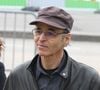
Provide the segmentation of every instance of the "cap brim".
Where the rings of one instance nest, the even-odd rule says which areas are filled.
[[[41,19],[38,19],[34,21],[30,22],[30,25],[35,25],[39,22],[41,22],[49,25],[57,28],[64,29],[66,28],[62,26],[56,22],[52,21],[51,22],[49,18],[49,20],[43,18],[39,18]]]

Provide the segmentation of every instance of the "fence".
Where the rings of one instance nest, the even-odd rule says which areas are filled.
[[[34,27],[29,25],[29,22],[35,19],[36,13],[34,13],[26,11],[6,11],[2,10],[1,12],[0,10],[0,37],[4,37],[3,38],[5,42],[5,50],[2,56],[3,60],[3,64],[4,63],[6,68],[6,72],[9,73],[11,69],[12,69],[18,65],[28,60],[31,60],[35,54],[35,49],[34,42],[32,38],[32,36],[31,29]],[[71,54],[74,54],[71,56],[77,55],[75,54],[79,55],[74,57],[76,57],[83,58],[79,49],[79,54],[78,51],[76,48],[81,48],[81,52],[85,52],[85,58],[87,57],[86,61],[89,61],[88,57],[91,60],[95,58],[96,55],[96,58],[99,62],[99,51],[100,51],[98,47],[100,46],[100,38],[99,25],[99,21],[98,21],[100,17],[98,14],[83,12],[81,12],[77,14],[75,10],[73,13],[76,23],[74,23],[74,25],[72,34],[72,40],[77,42],[74,43],[78,43],[78,47],[77,45],[74,50],[74,47],[71,47]],[[92,57],[95,57],[93,58],[92,59],[90,54],[89,56],[89,53],[86,53],[86,50],[87,49],[88,52],[89,50],[91,55],[92,52],[93,52]],[[98,70],[100,70],[99,67],[97,60],[95,65],[97,66]],[[85,43],[85,44],[79,45],[82,43],[84,43]],[[89,46],[89,48],[86,48],[87,47],[85,46]],[[92,51],[93,49],[93,48],[96,50]],[[92,42],[93,44],[93,45],[91,44]],[[81,41],[81,43],[80,42],[78,41]],[[89,42],[87,43],[85,42]],[[89,44],[90,42],[90,46]],[[86,43],[87,45],[85,45]],[[84,49],[83,47],[84,45]],[[79,60],[81,60],[80,58]],[[94,22],[91,22],[92,21]]]
[[[35,16],[36,14],[30,12],[22,11],[0,11],[0,37],[3,37],[5,44],[5,49],[2,56],[3,63],[5,64],[6,69],[6,73],[9,73],[11,69],[12,69],[16,66],[26,61],[26,60],[30,60],[33,56],[35,53],[35,48],[34,43],[32,39],[31,29],[33,28],[33,27],[29,25],[29,22],[35,19]]]

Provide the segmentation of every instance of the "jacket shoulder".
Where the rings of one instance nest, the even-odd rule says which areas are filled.
[[[32,61],[29,61],[25,62],[22,64],[16,67],[11,71],[13,72],[18,72],[22,70],[26,70],[30,64],[31,62]]]
[[[26,75],[24,74],[28,72],[27,68],[31,62],[32,61],[28,61],[16,67],[10,72],[9,76],[12,77],[19,77],[23,75]]]
[[[79,62],[76,61],[72,59],[71,61],[72,63],[72,68],[76,71],[77,70],[78,71],[82,71],[83,73],[87,73],[94,74],[98,73],[97,70],[90,66],[86,64]]]
[[[100,81],[100,76],[96,69],[95,69],[92,67],[83,63],[77,62],[76,60],[70,59],[71,65],[71,70],[72,78],[78,77],[82,79],[83,79],[84,76],[84,79],[89,81],[93,79],[97,80],[98,78]]]
[[[31,73],[28,69],[27,69],[31,62],[32,61],[27,61],[29,62],[25,62],[25,63],[18,66],[14,69],[12,70],[7,79],[5,83],[4,90],[32,90],[30,89],[34,88],[33,82],[34,83],[32,74]]]

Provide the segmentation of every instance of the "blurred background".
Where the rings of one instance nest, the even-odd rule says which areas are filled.
[[[74,24],[71,32],[72,34],[72,41],[71,41],[69,46],[64,48],[68,51],[68,52],[71,57],[79,62],[85,63],[86,64],[94,68],[100,73],[100,0],[0,0],[0,37],[3,38],[3,39],[5,43],[5,49],[2,54],[2,62],[4,63],[6,70],[6,74],[8,75],[12,69],[24,62],[25,62],[32,59],[36,53],[36,49],[34,43],[33,37],[31,32],[33,27],[29,25],[29,22],[33,20],[35,20],[38,10],[44,7],[49,6],[56,6],[62,8],[68,12],[73,16],[74,20]]]

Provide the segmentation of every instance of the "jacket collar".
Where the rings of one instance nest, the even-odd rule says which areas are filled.
[[[71,59],[68,55],[67,51],[64,50],[65,54],[66,57],[67,55],[67,63],[63,70],[60,72],[60,74],[62,77],[67,79],[70,75],[71,73]],[[30,63],[27,67],[28,70],[32,72],[37,68],[34,69],[35,66],[37,62],[37,60],[39,56],[38,54],[37,54]]]

